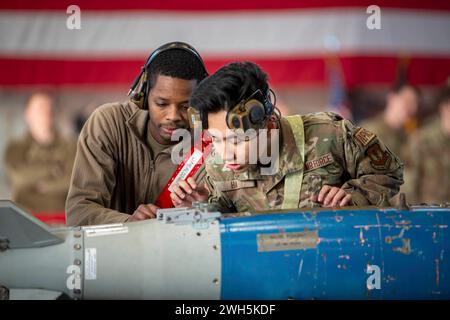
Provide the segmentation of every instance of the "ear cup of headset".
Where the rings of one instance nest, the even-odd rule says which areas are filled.
[[[238,116],[233,116],[231,121],[232,127],[233,129],[237,129],[241,127],[241,122]]]
[[[249,107],[249,120],[252,125],[258,125],[262,123],[264,121],[265,117],[265,112],[263,107],[259,105],[254,105]]]
[[[240,117],[236,114],[232,112],[227,112],[226,117],[226,121],[228,128],[233,129],[237,129],[241,127],[241,122]]]
[[[254,98],[247,101],[243,104],[239,104],[231,110],[227,112],[226,120],[227,126],[231,129],[242,129],[245,131],[249,129],[261,129],[268,118],[272,115],[274,108],[273,104],[268,99],[264,99],[263,102]]]
[[[141,81],[142,81],[141,87],[136,96],[135,103],[140,109],[147,109],[148,101],[148,94],[146,94],[147,88],[147,76],[146,71],[145,73],[142,77]]]

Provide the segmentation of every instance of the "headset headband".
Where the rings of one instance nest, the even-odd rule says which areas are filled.
[[[145,103],[147,98],[148,92],[146,92],[147,88],[148,75],[145,75],[146,71],[159,54],[167,51],[176,49],[185,51],[189,53],[196,58],[197,62],[199,63],[203,70],[203,78],[208,76],[207,70],[201,57],[199,53],[190,45],[186,43],[182,42],[170,42],[159,47],[149,56],[141,70],[139,74],[135,79],[130,87],[128,95],[132,94],[131,99],[134,102],[141,108],[145,107]],[[139,90],[135,90],[139,83],[140,85],[138,89]]]

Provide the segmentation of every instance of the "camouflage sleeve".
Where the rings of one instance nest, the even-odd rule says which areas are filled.
[[[347,171],[351,178],[341,187],[352,194],[352,200],[355,205],[366,205],[389,206],[389,199],[399,192],[400,187],[403,183],[403,165],[398,157],[389,150],[382,141],[378,139],[376,135],[365,129],[354,125],[348,120],[342,121],[344,139],[343,152],[343,161]]]
[[[209,175],[208,174],[205,178],[206,186],[210,194],[208,201],[210,203],[214,205],[216,210],[220,211],[222,213],[232,213],[237,212],[236,208],[235,207],[231,201],[230,201],[216,188],[214,179]]]

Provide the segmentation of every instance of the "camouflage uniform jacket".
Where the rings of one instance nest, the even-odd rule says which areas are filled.
[[[284,197],[284,179],[287,174],[304,170],[303,180],[299,200],[298,207],[313,207],[321,205],[310,200],[311,196],[318,193],[323,185],[338,186],[352,194],[352,204],[357,205],[368,205],[389,206],[388,199],[395,195],[403,182],[403,165],[397,157],[372,133],[355,125],[336,114],[327,112],[302,115],[305,137],[305,159],[303,163],[296,145],[294,136],[289,123],[285,118],[281,118],[278,127],[280,131],[280,146],[278,171],[273,175],[262,175],[260,169],[255,164],[243,172],[234,172],[229,170],[222,164],[218,164],[217,157],[213,150],[211,155],[207,159],[205,168],[207,173],[206,183],[211,195],[209,201],[216,204],[220,211],[227,212],[257,211],[271,209],[281,209]]]
[[[436,117],[421,129],[411,140],[411,152],[414,156],[411,180],[405,182],[411,184],[413,191],[413,198],[411,202],[417,204],[423,203],[436,204],[443,202],[450,202],[450,137],[446,136],[441,129],[440,118]]]

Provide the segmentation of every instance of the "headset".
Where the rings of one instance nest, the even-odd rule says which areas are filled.
[[[147,73],[147,71],[152,62],[162,53],[167,51],[176,49],[179,50],[183,50],[191,54],[196,58],[203,70],[203,78],[207,77],[208,75],[205,65],[199,53],[190,45],[186,43],[182,42],[171,42],[163,45],[156,49],[148,58],[146,62],[142,68],[139,74],[135,79],[132,84],[128,93],[128,96],[130,96],[130,101],[137,105],[141,109],[146,109],[147,105],[148,93],[148,84],[149,76]]]
[[[276,106],[276,94],[269,88],[265,96],[259,88],[247,98],[238,103],[238,104],[227,112],[226,121],[228,128],[233,130],[242,129],[244,132],[249,129],[254,129],[256,130],[264,128],[268,120],[274,115],[278,120],[282,115]],[[188,116],[190,127],[193,128],[197,127],[201,124],[203,129],[208,129],[207,115],[191,106],[188,109]],[[272,93],[274,97],[274,102],[272,103],[270,99],[270,93]]]
[[[275,98],[275,95],[270,88],[265,96],[259,88],[247,98],[243,100],[227,112],[226,119],[228,128],[235,130],[236,129],[242,129],[244,132],[249,129],[254,129],[256,130],[264,128],[269,118],[274,114],[275,106],[270,100],[270,92],[272,92]]]

